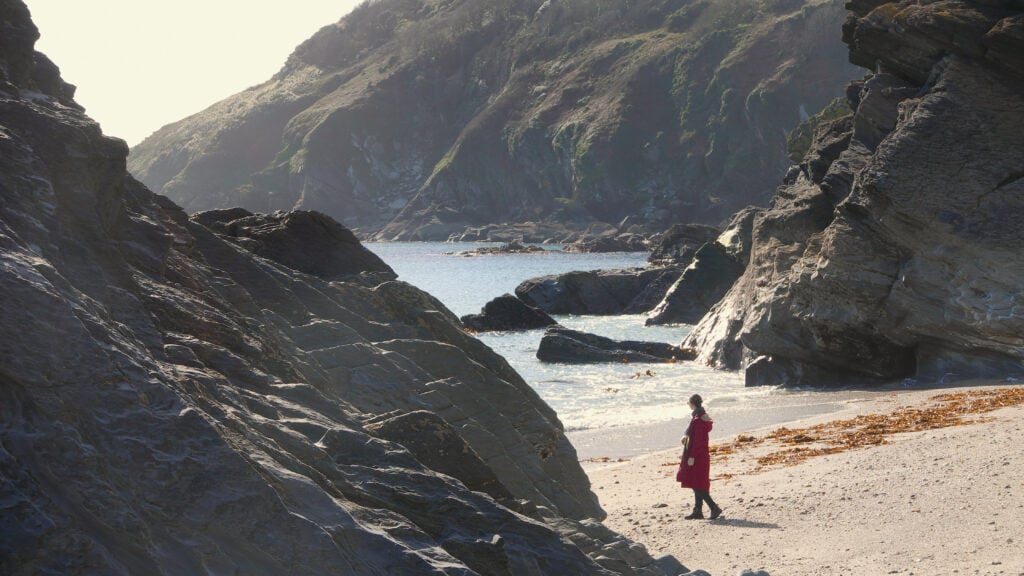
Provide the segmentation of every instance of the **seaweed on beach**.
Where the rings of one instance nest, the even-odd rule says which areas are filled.
[[[901,407],[888,414],[868,414],[849,419],[833,421],[801,429],[778,428],[766,437],[786,447],[772,452],[757,459],[759,466],[784,465],[794,465],[813,457],[888,443],[887,437],[894,434],[943,428],[974,423],[982,420],[967,417],[976,414],[983,414],[1000,408],[1024,404],[1024,388],[1001,388],[997,389],[939,394],[929,398],[936,404],[922,407]]]
[[[985,418],[970,418],[971,415],[980,415],[1002,408],[1024,404],[1024,387],[984,389],[963,392],[938,394],[928,399],[935,404],[919,407],[904,406],[886,414],[867,414],[848,419],[837,420],[803,428],[780,427],[761,437],[742,434],[729,443],[713,445],[710,450],[713,457],[723,460],[740,451],[771,442],[782,446],[757,458],[757,472],[771,466],[793,466],[814,457],[837,453],[849,450],[887,444],[889,436],[900,433],[915,432],[983,422]]]

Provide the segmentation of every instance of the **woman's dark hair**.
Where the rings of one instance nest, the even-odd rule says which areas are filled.
[[[693,404],[697,407],[701,407],[702,405],[702,398],[699,394],[694,394],[689,398],[689,402]]]

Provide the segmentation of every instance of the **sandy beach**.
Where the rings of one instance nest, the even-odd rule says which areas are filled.
[[[702,569],[714,576],[736,575],[743,569],[764,570],[775,576],[918,574],[1024,575],[1024,403],[989,411],[992,393],[1015,394],[1019,403],[1023,386],[1003,381],[962,383],[955,387],[909,390],[894,388],[860,393],[822,392],[813,415],[784,423],[791,432],[778,434],[780,423],[740,430],[721,416],[716,417],[716,430],[729,430],[729,436],[712,436],[712,496],[725,511],[719,520],[684,520],[693,507],[692,491],[681,489],[674,479],[680,449],[674,448],[633,455],[646,436],[654,447],[682,434],[680,423],[632,430],[619,445],[578,434],[572,439],[591,447],[579,451],[594,459],[596,446],[602,446],[611,462],[584,462],[593,487],[607,513],[606,525],[645,545],[654,557],[671,553],[691,570]],[[825,441],[829,434],[861,446],[843,447]],[[963,413],[952,415],[952,402],[975,402]],[[795,463],[784,462],[812,452],[827,452]],[[896,433],[924,425],[930,429]],[[872,427],[879,435],[863,434]]]

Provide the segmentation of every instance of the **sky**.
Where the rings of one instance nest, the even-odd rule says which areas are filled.
[[[197,112],[226,97],[267,80],[279,70],[295,47],[322,27],[335,22],[359,4],[361,0],[294,0],[290,1],[242,0],[25,0],[41,36],[35,47],[59,66],[63,80],[77,86],[76,99],[101,126],[105,134],[122,138],[133,146],[159,128]]]

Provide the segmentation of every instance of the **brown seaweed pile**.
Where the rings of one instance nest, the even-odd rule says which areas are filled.
[[[761,438],[741,433],[729,443],[712,445],[709,450],[714,461],[720,462],[744,450],[772,443],[780,447],[756,458],[754,473],[773,466],[793,466],[814,457],[889,443],[888,437],[896,434],[965,425],[985,421],[980,415],[1002,408],[1024,404],[1024,387],[993,388],[962,392],[938,394],[929,398],[929,404],[921,407],[904,406],[885,414],[867,414],[848,419],[837,420],[802,428],[779,427]],[[728,479],[732,474],[722,474],[715,478]],[[666,462],[663,466],[674,466],[679,462]]]
[[[887,437],[894,434],[950,427],[976,423],[984,419],[971,417],[1003,408],[1024,403],[1024,388],[1001,388],[954,393],[938,394],[928,399],[935,404],[919,407],[901,407],[888,414],[868,414],[849,419],[833,421],[801,429],[778,428],[765,438],[780,443],[783,447],[757,459],[759,466],[794,465],[813,457],[888,443]]]

